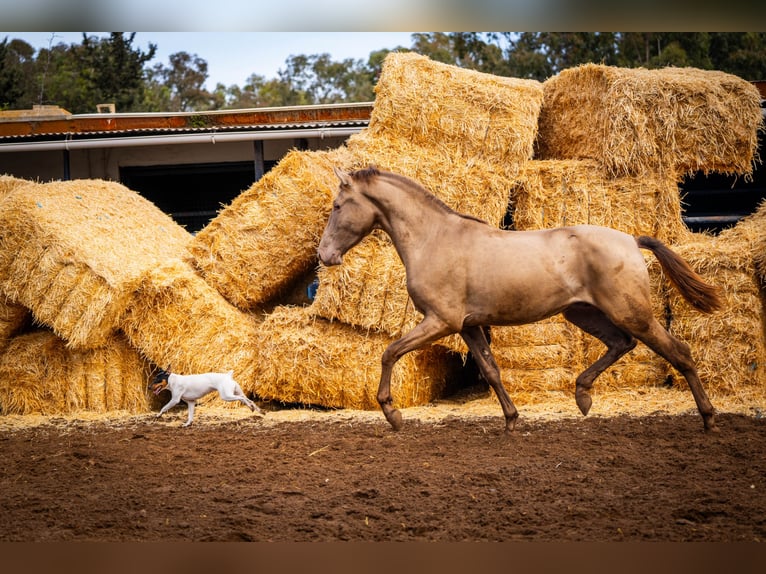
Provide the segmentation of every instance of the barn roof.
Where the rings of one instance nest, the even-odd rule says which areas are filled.
[[[338,132],[358,131],[368,125],[373,103],[358,103],[242,109],[199,112],[120,113],[73,114],[56,106],[36,106],[31,110],[17,110],[0,112],[0,151],[18,150],[20,144],[31,151],[45,145],[79,143],[78,147],[87,147],[88,143],[112,141],[136,138],[149,139],[164,136],[207,135],[214,136],[256,136],[269,134],[287,137],[312,133],[320,137]]]

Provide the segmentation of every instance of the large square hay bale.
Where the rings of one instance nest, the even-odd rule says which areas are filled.
[[[11,338],[23,331],[32,324],[32,315],[25,307],[0,296],[0,351],[4,348]]]
[[[381,356],[392,339],[384,334],[358,330],[350,326],[317,318],[307,308],[293,307],[279,307],[266,317],[260,327],[261,341],[258,352],[259,378],[255,391],[261,399],[328,407],[373,410],[379,408],[376,398],[381,369]],[[426,404],[440,396],[456,362],[445,349],[432,347],[409,353],[397,362],[393,371],[391,388],[395,406],[402,408]]]
[[[753,228],[752,233],[754,233],[754,257],[756,269],[761,285],[762,289],[766,289],[766,200],[763,200],[755,212],[745,220],[738,225],[747,226]]]
[[[258,321],[255,317],[234,307],[196,273],[185,261],[171,260],[144,275],[121,323],[121,327],[132,344],[147,358],[163,369],[170,365],[173,371],[182,374],[234,371],[234,377],[246,392],[253,390],[257,366],[254,361],[261,339],[258,334]]]
[[[146,389],[149,376],[148,366],[122,335],[115,335],[99,348],[83,350],[68,347],[66,342],[47,329],[23,334],[12,338],[0,356],[0,413],[21,415],[32,414],[55,415],[75,414],[84,411],[100,413],[121,410],[137,413],[147,412],[149,408]]]
[[[583,347],[579,329],[565,320],[561,314],[532,324],[503,327],[491,327],[491,348],[499,368],[503,384],[511,396],[542,391],[560,391],[573,392],[575,379],[583,369]]]
[[[596,161],[590,160],[536,160],[526,163],[512,185],[510,194],[514,229],[529,230],[581,224],[590,224],[611,227],[633,235],[649,235],[671,242],[686,229],[682,219],[680,197],[675,177],[672,173],[648,173],[643,176],[629,176],[609,177]]]
[[[391,53],[385,59],[379,80],[375,88],[376,98],[367,133],[372,138],[383,137],[390,140],[403,140],[424,148],[443,149],[458,163],[481,160],[495,164],[499,170],[513,168],[532,157],[539,113],[543,98],[542,84],[536,81],[490,75],[437,62],[415,53]]]
[[[362,329],[371,330],[397,338],[412,329],[424,317],[413,307],[406,289],[406,276],[405,269],[390,239],[383,232],[375,231],[346,254],[341,265],[330,267],[320,266],[318,273],[319,284],[314,302],[311,306],[312,313],[327,320],[336,320]]]
[[[439,145],[432,147],[417,145],[405,139],[385,137],[367,131],[351,136],[346,145],[355,167],[374,165],[380,169],[394,172],[415,180],[457,212],[473,216],[486,221],[495,226],[500,226],[508,207],[508,192],[510,179],[504,166],[477,159],[469,162],[460,162],[446,148]],[[518,164],[512,171],[518,171]]]
[[[707,281],[720,287],[725,308],[711,315],[700,313],[694,309],[673,289],[668,290],[671,316],[671,332],[690,345],[703,383],[711,395],[750,395],[755,389],[763,397],[766,393],[766,344],[764,334],[763,296],[754,263],[754,248],[757,238],[763,235],[763,225],[749,225],[745,222],[716,236],[692,234],[672,247]]]
[[[122,315],[143,273],[170,257],[183,257],[191,235],[150,202],[120,184],[98,180],[73,180],[20,186],[7,193],[0,211],[0,292],[31,310],[37,322],[49,326],[72,347],[97,348],[104,345],[117,329]]]
[[[699,171],[732,174],[750,174],[757,151],[757,131],[762,122],[759,92],[753,84],[727,73],[690,68],[632,69],[586,64],[565,70],[544,82],[545,100],[541,111],[537,147],[537,159],[595,159],[612,175],[636,175],[665,170],[682,175]]]
[[[30,181],[5,174],[1,174],[0,177],[0,200],[7,194],[16,188],[31,183]]]
[[[288,291],[294,279],[301,276],[317,264],[316,249],[330,211],[338,181],[332,166],[345,168],[348,163],[345,147],[336,150],[311,152],[292,151],[261,179],[237,197],[195,236],[190,248],[195,264],[208,282],[233,304],[243,310],[253,310]]]

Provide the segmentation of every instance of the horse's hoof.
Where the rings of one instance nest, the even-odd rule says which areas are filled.
[[[576,395],[576,403],[583,415],[586,417],[592,405],[592,399],[590,395],[586,392],[577,392]]]
[[[713,415],[706,417],[703,416],[704,426],[706,432],[713,433],[719,433],[720,430],[716,423]]]
[[[403,425],[403,421],[402,416],[399,410],[394,409],[388,413],[386,413],[386,417],[391,426],[394,431],[399,431]]]

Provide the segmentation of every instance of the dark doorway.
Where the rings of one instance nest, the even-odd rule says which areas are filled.
[[[742,218],[753,213],[766,197],[766,170],[763,163],[758,163],[754,167],[751,181],[745,181],[744,177],[730,176],[714,173],[706,175],[699,173],[685,179],[679,185],[683,203],[683,216],[687,226],[693,231],[697,232],[706,230],[715,233],[735,225]],[[762,159],[766,159],[766,150],[763,131],[759,135],[759,148]]]
[[[140,166],[120,167],[120,181],[127,187],[139,193],[152,202],[190,232],[194,233],[206,226],[208,222],[216,216],[221,207],[227,205],[242,192],[249,188],[255,181],[254,162],[229,162],[223,163]],[[272,168],[277,162],[265,162],[265,172]]]

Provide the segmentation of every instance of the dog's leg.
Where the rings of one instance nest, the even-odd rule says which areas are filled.
[[[177,397],[173,396],[169,402],[165,405],[162,408],[156,416],[156,418],[158,418],[163,414],[176,405],[180,402],[180,397]]]
[[[228,386],[221,386],[219,393],[222,400],[227,401],[238,401],[249,407],[251,411],[256,412],[259,414],[263,414],[260,408],[246,396],[239,385],[235,381],[232,388],[228,388]]]
[[[195,406],[195,401],[191,400],[187,400],[189,401],[186,401],[188,406],[188,417],[187,422],[183,425],[181,426],[186,427],[187,427],[191,425],[192,424]]]

